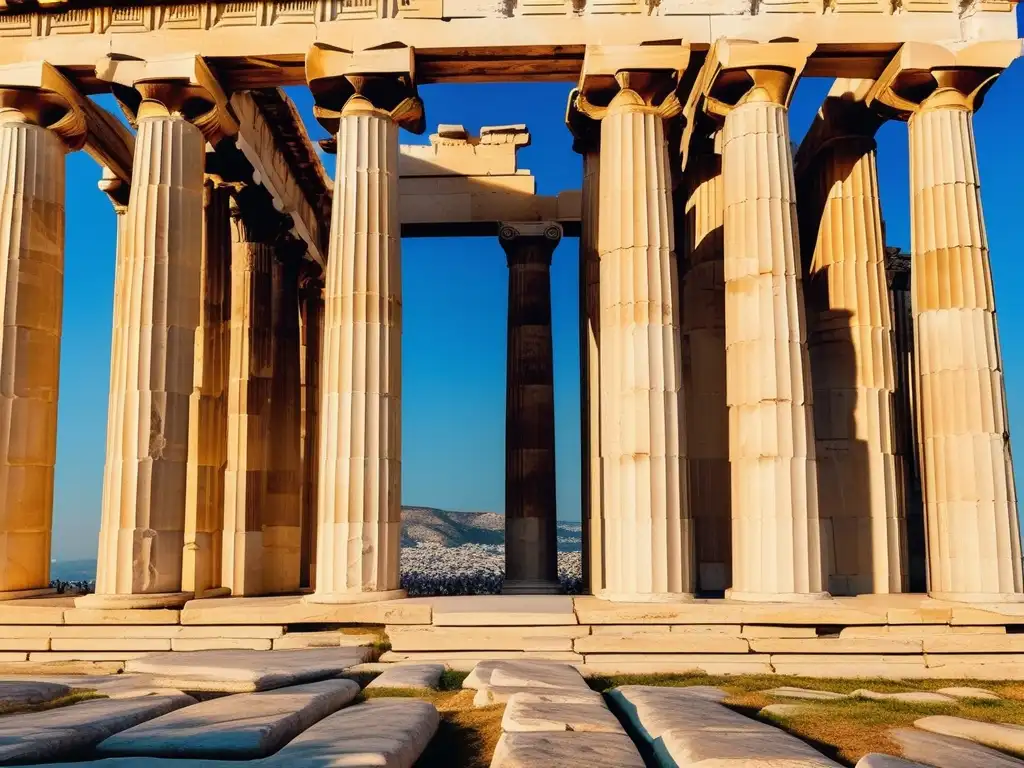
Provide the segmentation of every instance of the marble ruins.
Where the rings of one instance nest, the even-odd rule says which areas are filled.
[[[803,622],[833,597],[926,591],[933,603],[979,606],[1024,601],[1020,544],[1000,351],[972,121],[990,86],[1021,52],[1012,0],[515,0],[266,0],[190,3],[0,0],[0,256],[4,326],[0,353],[0,595],[14,605],[47,594],[61,338],[67,152],[86,151],[100,164],[117,223],[116,279],[97,591],[60,610],[104,610],[232,608],[216,598],[307,594],[287,604],[304,616],[357,603],[406,606],[399,578],[402,387],[402,236],[496,236],[509,269],[507,413],[507,593],[557,592],[556,568],[550,260],[563,237],[579,237],[585,568],[590,591],[606,604],[675,603],[712,595],[722,605],[811,602]],[[443,124],[424,146],[400,146],[399,127],[421,133],[427,124],[417,85],[508,80],[574,82],[565,117],[584,167],[580,192],[542,197],[515,155],[530,139],[524,126],[485,127],[479,137]],[[888,120],[906,122],[911,161],[912,268],[886,248],[873,135]],[[800,77],[836,78],[813,126],[798,148],[791,143],[787,109]],[[283,86],[308,86],[337,169],[332,184]],[[112,91],[134,131],[88,98]]]

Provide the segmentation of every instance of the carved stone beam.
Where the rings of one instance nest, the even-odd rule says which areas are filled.
[[[917,42],[905,43],[879,77],[866,97],[867,105],[894,119],[907,120],[927,100],[934,102],[933,96],[974,111],[980,107],[985,95],[998,76],[1011,62],[1022,54],[1022,40],[1007,40],[973,43],[956,51],[939,44]]]
[[[885,117],[866,104],[866,97],[876,83],[872,80],[862,79],[837,78],[825,99],[812,125],[801,144],[795,158],[795,174],[798,179],[819,153],[837,140],[853,137],[861,137],[867,140],[872,140],[879,127],[885,122]]]
[[[122,58],[109,54],[96,65],[97,78],[111,83],[113,93],[130,118],[138,119],[149,116],[180,115],[200,129],[206,141],[215,147],[223,138],[237,135],[238,124],[229,106],[227,96],[203,59],[194,55],[151,61]]]
[[[88,131],[86,99],[56,68],[45,62],[38,61],[0,67],[0,120],[12,119],[25,121],[48,129],[58,136],[69,150],[79,150],[85,145]]]
[[[415,57],[413,48],[399,45],[371,49],[355,52],[333,47],[323,43],[316,43],[307,54],[305,65],[307,82],[314,98],[314,115],[324,128],[334,137],[337,133],[342,110],[359,100],[356,106],[369,107],[387,113],[398,125],[413,133],[420,134],[425,130],[425,113],[415,85]]]
[[[713,129],[721,126],[725,117],[733,108],[752,101],[768,101],[788,107],[799,77],[817,46],[813,43],[786,42],[774,43],[757,43],[749,41],[719,40],[710,49],[683,109],[685,124],[681,145],[682,165],[685,169],[689,148],[695,137],[711,133]]]

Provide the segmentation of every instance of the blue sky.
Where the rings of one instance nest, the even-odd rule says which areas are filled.
[[[504,511],[504,432],[507,271],[502,250],[493,238],[403,240],[403,503],[466,510]],[[64,560],[96,555],[105,443],[114,253],[114,213],[97,186],[99,167],[81,151],[68,157],[65,294],[54,521],[53,558]],[[1017,62],[995,85],[975,123],[1013,435],[1024,431],[1024,341],[1018,335],[1024,328],[1024,262],[1021,258],[1021,217],[1024,212],[1024,144],[1016,133],[1024,122],[1024,64]],[[580,187],[581,165],[563,121],[569,83],[436,85],[421,87],[431,131],[439,123],[460,123],[475,134],[481,126],[526,122],[534,139],[531,146],[520,150],[520,166],[533,170],[541,195]],[[558,505],[559,518],[579,519],[580,507],[577,240],[565,239],[554,255],[552,270]],[[888,244],[909,248],[909,175],[905,124],[889,123],[879,131],[879,171]],[[831,81],[807,78],[799,84],[790,113],[793,140],[802,139]],[[314,139],[326,135],[312,119],[309,92],[296,87],[287,91],[299,106]],[[403,142],[425,142],[427,138],[402,133]],[[102,105],[115,109],[110,97],[100,97]]]

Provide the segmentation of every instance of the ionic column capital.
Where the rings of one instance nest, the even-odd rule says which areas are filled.
[[[151,61],[124,58],[108,55],[96,67],[97,78],[112,84],[112,90],[126,114],[133,121],[149,117],[182,117],[197,127],[209,143],[214,146],[226,137],[233,136],[238,132],[238,124],[228,105],[228,98],[201,56],[188,56]]]
[[[508,266],[530,264],[539,264],[550,266],[553,253],[562,238],[563,231],[560,223],[547,221],[549,222],[533,222],[501,223],[499,230],[499,241],[507,257]]]
[[[25,63],[0,67],[0,123],[11,122],[29,123],[48,129],[61,139],[69,151],[84,147],[88,130],[86,113],[82,103],[85,97],[53,66],[43,61]]]
[[[340,117],[358,114],[374,114],[385,116],[412,133],[421,134],[425,128],[425,113],[416,89],[414,50],[410,47],[380,48],[355,52],[334,47],[324,43],[316,43],[307,54],[305,64],[306,79],[315,101],[314,116],[333,136],[337,133]]]
[[[975,111],[980,107],[985,95],[995,80],[1012,61],[1021,55],[1022,40],[977,42],[957,50],[935,43],[912,42],[904,44],[879,77],[865,98],[868,105],[894,119],[907,120],[916,113],[931,109],[950,108]]]

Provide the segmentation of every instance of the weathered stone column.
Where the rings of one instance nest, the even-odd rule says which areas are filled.
[[[65,154],[81,146],[85,134],[84,117],[47,81],[63,78],[46,64],[30,89],[9,87],[8,68],[0,68],[0,315],[4,319],[0,341],[0,600],[48,594],[50,556],[63,294],[64,243]],[[21,78],[13,78],[15,86],[21,86]]]
[[[225,488],[223,562],[223,583],[236,596],[264,593],[264,576],[268,571],[264,558],[266,542],[264,529],[267,517],[271,431],[271,395],[274,369],[273,346],[273,268],[276,241],[281,232],[280,223],[263,215],[261,210],[247,203],[247,190],[241,190],[231,201],[232,242],[231,266],[230,360],[228,398],[228,434]]]
[[[968,602],[1023,601],[1019,524],[1007,422],[1005,389],[973,131],[973,115],[989,85],[1020,51],[1019,40],[1002,44],[977,44],[954,53],[937,45],[907,44],[880,77],[873,92],[879,103],[908,120],[911,158],[912,292],[920,397],[919,401],[928,548],[929,594],[936,598]]]
[[[399,558],[401,522],[401,261],[398,209],[398,130],[400,122],[422,131],[422,111],[413,82],[413,51],[399,48],[354,54],[318,45],[307,55],[306,74],[324,126],[337,134],[336,192],[332,216],[330,254],[326,272],[320,438],[319,516],[316,591],[305,599],[315,602],[359,602],[401,597]]]
[[[230,190],[208,178],[205,186],[203,255],[200,275],[201,321],[196,333],[194,372],[189,414],[188,465],[186,483],[185,541],[183,557],[183,591],[195,593],[196,598],[226,595],[229,589],[221,586],[224,515],[224,483],[227,458],[227,412],[230,347],[230,274],[231,240],[229,210]]]
[[[790,601],[824,597],[809,371],[802,292],[792,156],[787,109],[797,79],[814,45],[795,43],[756,44],[719,42],[711,49],[691,103],[706,116],[722,122],[726,373],[732,489],[732,587],[726,596],[743,600]]]
[[[808,348],[811,365],[817,470],[824,550],[831,568],[827,569],[829,592],[840,595],[900,592],[906,589],[906,535],[899,485],[901,474],[895,448],[893,338],[874,141],[881,118],[862,101],[871,81],[836,80],[797,156],[798,195],[808,320]]]
[[[203,174],[206,143],[221,139],[223,94],[200,60],[190,58],[151,65],[147,62],[108,60],[97,67],[97,75],[112,82],[123,104],[137,110],[137,132],[131,195],[125,225],[126,242],[125,269],[112,349],[115,357],[124,356],[125,364],[116,370],[108,422],[107,465],[96,594],[79,598],[76,604],[96,608],[160,607],[180,605],[192,595],[182,590],[182,558],[184,541],[190,397],[193,389],[195,334],[201,316],[199,295],[203,228]]]
[[[286,240],[278,245],[273,271],[273,374],[271,390],[269,461],[267,508],[263,523],[264,549],[264,592],[273,594],[297,591],[300,585],[301,527],[300,484],[301,467],[300,422],[301,414],[300,399],[299,276],[300,262],[306,246],[300,241]]]
[[[683,181],[683,241],[680,260],[682,309],[683,375],[687,453],[698,587],[703,591],[720,592],[731,584],[731,489],[729,455],[729,425],[726,395],[725,288],[724,279],[724,208],[721,153],[714,138],[708,137],[696,143],[691,150]]]
[[[681,394],[681,350],[678,279],[673,239],[673,214],[665,121],[681,111],[675,90],[690,55],[686,45],[587,50],[578,96],[570,108],[601,122],[599,191],[601,451],[603,470],[602,527],[605,584],[598,595],[610,600],[669,601],[684,599],[692,593],[692,528],[685,461],[685,440]]]
[[[301,558],[301,588],[315,587],[316,577],[317,504],[319,465],[319,387],[324,305],[322,276],[307,274],[300,278],[301,382],[301,406],[302,410],[301,433],[302,474],[301,495],[302,527]]]
[[[561,592],[557,569],[557,544],[554,403],[550,268],[553,253],[562,236],[561,226],[550,222],[502,224],[498,239],[507,256],[509,272],[506,405],[505,580],[501,591],[507,594],[548,594]]]

